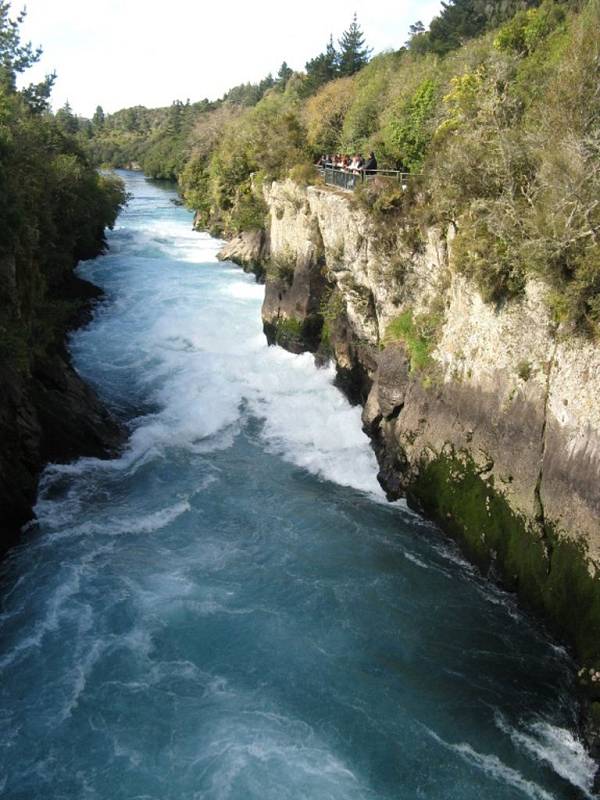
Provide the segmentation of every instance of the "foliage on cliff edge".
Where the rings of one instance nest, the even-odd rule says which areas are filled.
[[[53,344],[55,318],[68,314],[67,303],[59,299],[59,288],[69,276],[78,260],[93,257],[104,249],[104,227],[112,225],[125,199],[121,182],[98,173],[74,138],[66,134],[47,108],[53,76],[40,84],[17,91],[15,76],[37,60],[40,52],[20,42],[19,25],[23,15],[11,22],[8,4],[0,3],[0,354],[2,362],[26,372],[35,353]]]

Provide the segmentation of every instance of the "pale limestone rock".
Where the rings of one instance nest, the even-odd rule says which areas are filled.
[[[294,279],[289,297],[295,300],[292,308],[278,285],[278,314],[294,316],[300,308],[317,308],[314,274],[321,271],[342,296],[349,336],[369,349],[339,345],[334,348],[339,364],[348,371],[362,352],[372,361],[366,371],[374,382],[363,413],[367,428],[382,417],[380,434],[390,447],[400,447],[412,466],[449,446],[471,455],[476,466],[505,494],[513,509],[534,523],[543,518],[584,544],[595,565],[600,563],[600,354],[597,345],[572,336],[563,341],[557,334],[544,301],[545,285],[531,279],[522,298],[498,308],[482,300],[475,287],[453,269],[451,247],[456,230],[429,229],[417,253],[403,242],[402,231],[380,233],[347,194],[323,186],[301,187],[288,180],[265,187],[265,198],[270,210],[271,259],[293,264],[298,274],[313,274],[313,282]],[[445,317],[432,357],[438,366],[438,384],[428,390],[398,362],[398,384],[394,386],[390,347],[379,360],[379,369],[371,365],[391,320],[408,308],[416,315],[435,310]],[[263,312],[268,322],[269,302]]]

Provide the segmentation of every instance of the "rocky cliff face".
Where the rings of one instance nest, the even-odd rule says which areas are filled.
[[[0,365],[0,486],[0,554],[16,540],[22,526],[32,517],[39,475],[46,463],[69,461],[81,456],[107,456],[116,453],[125,438],[125,432],[74,370],[63,342],[68,329],[84,323],[89,317],[90,303],[102,293],[94,285],[72,277],[62,288],[61,297],[70,299],[76,312],[54,332],[57,345],[34,358],[28,369],[19,369],[8,363]]]
[[[325,187],[302,188],[287,180],[265,190],[271,216],[268,237],[255,235],[254,246],[233,245],[237,263],[260,264],[267,278],[263,317],[267,337],[293,351],[312,350],[318,359],[335,358],[339,379],[351,398],[364,404],[363,420],[378,455],[381,482],[391,500],[402,496],[434,518],[461,542],[469,557],[519,593],[524,603],[541,613],[574,648],[583,666],[580,678],[598,723],[600,719],[600,598],[600,352],[596,345],[556,330],[543,302],[544,286],[531,281],[522,299],[497,308],[483,302],[474,287],[452,268],[452,230],[431,229],[417,237],[414,230],[375,225],[350,196]]]
[[[267,230],[249,230],[241,233],[228,242],[218,254],[218,258],[223,261],[230,261],[240,266],[247,272],[254,273],[259,281],[264,281],[264,264],[268,261],[270,253],[269,235]]]

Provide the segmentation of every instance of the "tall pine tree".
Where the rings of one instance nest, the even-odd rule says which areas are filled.
[[[92,123],[95,129],[99,131],[103,129],[105,125],[106,120],[104,111],[101,105],[98,105],[92,119]]]
[[[324,84],[338,76],[338,63],[339,55],[336,50],[333,42],[333,38],[331,35],[325,51],[309,61],[305,64],[306,74],[306,78],[302,87],[301,95],[308,96],[314,93]]]
[[[365,37],[357,21],[357,16],[355,12],[351,25],[343,34],[339,42],[340,49],[339,58],[339,74],[343,76],[348,76],[355,73],[368,63],[372,50],[365,45]]]
[[[286,61],[284,61],[281,66],[278,72],[277,77],[277,84],[284,89],[289,79],[292,75],[293,71],[288,65]]]
[[[21,11],[13,21],[9,16],[11,3],[0,0],[0,89],[10,93],[16,91],[17,81],[17,76],[25,71],[38,62],[42,52],[40,48],[34,48],[31,43],[22,44],[19,29],[26,16],[26,10]],[[20,94],[34,113],[42,113],[48,109],[50,95],[56,76],[53,72],[39,83],[30,85],[21,90]]]
[[[79,129],[79,121],[73,112],[68,99],[62,108],[61,108],[56,112],[55,117],[56,121],[65,133],[70,134],[76,134]]]

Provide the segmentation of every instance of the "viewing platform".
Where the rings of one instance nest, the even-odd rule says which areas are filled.
[[[352,191],[359,185],[369,181],[377,177],[382,177],[392,179],[401,185],[403,189],[407,188],[409,180],[419,176],[415,174],[394,170],[376,169],[378,170],[353,170],[341,167],[333,166],[317,166],[316,169],[323,178],[326,185],[332,186],[347,191]]]

